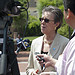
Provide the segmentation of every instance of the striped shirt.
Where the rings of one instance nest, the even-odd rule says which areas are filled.
[[[65,48],[63,53],[62,56],[59,57],[58,61],[55,65],[55,67],[57,71],[57,75],[75,75],[75,35],[69,42]]]

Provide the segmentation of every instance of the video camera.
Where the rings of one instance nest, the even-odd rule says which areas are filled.
[[[18,1],[10,0],[0,0],[0,16],[4,16],[10,14],[16,15],[20,14],[20,8],[19,7],[23,5]]]
[[[8,26],[12,25],[11,24],[13,19],[12,20],[12,16],[15,16],[20,14],[21,10],[20,10],[22,6],[22,5],[19,1],[9,0],[0,0],[0,36],[1,34],[0,38],[1,36],[2,38],[3,30],[7,21],[9,21],[10,22]]]
[[[20,75],[20,74],[17,61],[16,55],[14,51],[14,43],[13,39],[8,36],[8,27],[12,25],[11,24],[13,20],[12,16],[15,16],[20,14],[21,10],[19,9],[23,8],[24,9],[22,6],[22,4],[20,2],[12,0],[0,0],[0,75]]]
[[[16,54],[21,50],[25,50],[30,47],[30,40],[29,39],[25,39],[20,41],[17,43],[17,49],[16,52],[15,50]]]

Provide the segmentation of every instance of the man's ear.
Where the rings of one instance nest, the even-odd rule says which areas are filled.
[[[71,13],[72,13],[70,9],[68,9],[67,15],[67,19],[69,19],[71,17]]]

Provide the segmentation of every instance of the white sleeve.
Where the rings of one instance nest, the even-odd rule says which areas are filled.
[[[62,59],[62,55],[60,55],[57,62],[56,61],[55,68],[57,72],[57,75],[59,72],[59,75],[61,71]]]
[[[73,46],[69,55],[70,55],[67,62],[66,67],[66,69],[65,69],[67,73],[67,75],[75,75],[75,47]]]

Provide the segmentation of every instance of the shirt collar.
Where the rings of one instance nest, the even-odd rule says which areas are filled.
[[[75,29],[74,28],[72,35],[75,33]]]

